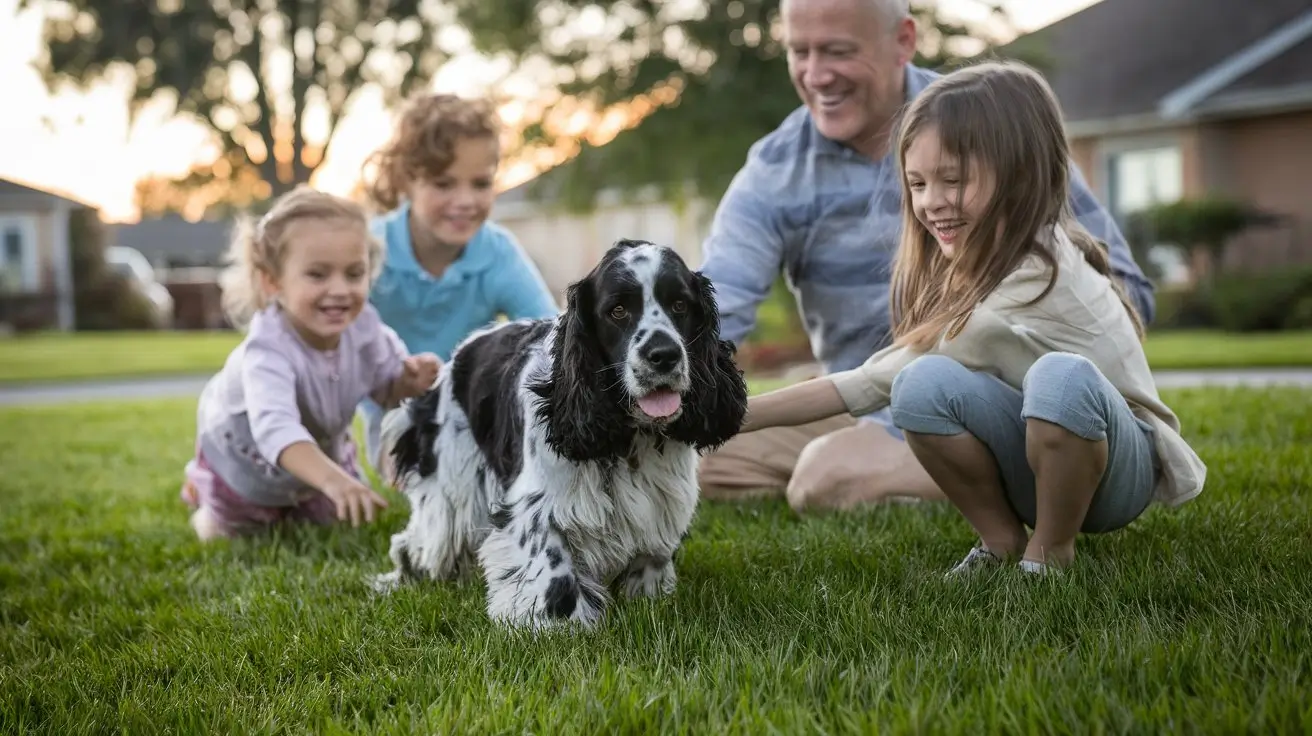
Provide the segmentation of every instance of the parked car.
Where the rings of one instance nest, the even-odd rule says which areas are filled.
[[[155,273],[149,262],[141,252],[133,248],[122,246],[108,246],[105,252],[105,260],[110,269],[124,277],[132,287],[145,296],[154,307],[157,327],[168,328],[172,326],[174,315],[174,300],[166,287],[157,280]]]

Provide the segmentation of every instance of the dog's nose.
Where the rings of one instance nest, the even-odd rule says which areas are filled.
[[[681,357],[681,352],[678,345],[666,335],[659,333],[651,338],[640,350],[640,356],[655,370],[665,372],[672,370],[677,366]]]

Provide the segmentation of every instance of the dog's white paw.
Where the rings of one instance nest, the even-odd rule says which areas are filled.
[[[387,573],[367,577],[366,582],[374,592],[383,595],[388,595],[402,586],[402,572],[399,570],[394,570]]]
[[[662,563],[649,560],[637,564],[627,572],[624,582],[624,591],[627,598],[653,598],[671,594],[676,588],[676,575],[672,561],[667,560]]]

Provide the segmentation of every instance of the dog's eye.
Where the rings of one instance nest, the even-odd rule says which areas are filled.
[[[684,314],[687,310],[687,304],[682,300],[676,300],[671,306],[671,311],[676,314]]]
[[[610,312],[611,317],[616,320],[624,320],[627,316],[627,310],[621,305],[616,305]]]

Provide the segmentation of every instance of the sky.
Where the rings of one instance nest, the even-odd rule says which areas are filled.
[[[98,206],[107,221],[136,220],[133,192],[136,180],[154,175],[181,175],[209,149],[206,131],[194,123],[172,117],[162,105],[148,106],[131,125],[125,101],[128,87],[122,80],[97,84],[85,92],[51,95],[30,63],[40,55],[43,11],[39,6],[17,14],[18,0],[0,0],[0,96],[8,108],[0,118],[0,177],[46,189]],[[365,157],[388,136],[391,117],[377,94],[364,90],[338,126],[337,137],[315,179],[316,187],[345,195],[355,183]],[[434,78],[434,90],[473,95],[504,73],[504,67],[469,52],[457,56]],[[1096,0],[1004,0],[1014,21],[1021,31],[1034,30],[1093,4]],[[534,170],[526,164],[503,171],[502,184],[507,187],[530,177]],[[972,0],[941,0],[942,4],[968,20],[979,7]],[[514,94],[527,94],[529,90],[502,90]]]

